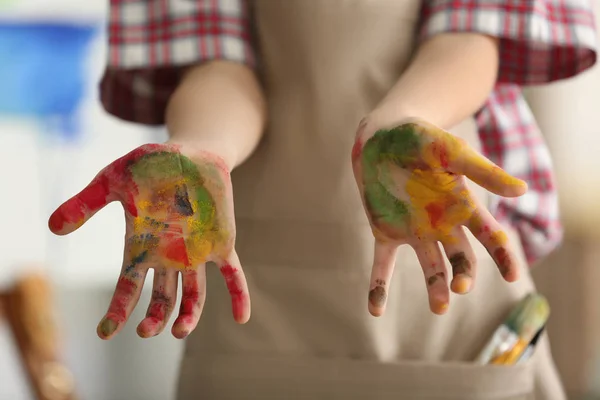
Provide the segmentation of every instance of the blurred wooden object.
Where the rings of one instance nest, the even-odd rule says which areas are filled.
[[[11,288],[0,295],[0,318],[7,321],[12,332],[19,351],[24,369],[29,379],[36,400],[75,400],[74,384],[72,374],[59,360],[58,331],[55,321],[52,304],[50,283],[43,275],[31,275],[21,279]]]

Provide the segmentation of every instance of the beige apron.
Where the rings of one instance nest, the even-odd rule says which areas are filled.
[[[506,367],[477,366],[471,363],[512,305],[534,287],[526,270],[517,284],[505,283],[482,245],[473,243],[480,262],[475,290],[467,296],[452,295],[449,313],[440,317],[430,313],[423,275],[413,250],[405,245],[400,249],[385,316],[376,319],[367,311],[367,296],[373,256],[373,239],[359,197],[349,161],[357,124],[388,91],[406,66],[412,50],[420,6],[419,0],[256,0],[254,10],[263,79],[269,106],[269,126],[263,141],[253,157],[233,173],[238,236],[237,249],[248,280],[252,304],[251,322],[241,327],[233,322],[228,294],[216,268],[209,269],[207,304],[198,327],[186,343],[179,385],[179,399],[490,399],[564,399],[546,342],[538,348],[535,358],[522,366]],[[479,147],[473,120],[467,120],[451,131]]]

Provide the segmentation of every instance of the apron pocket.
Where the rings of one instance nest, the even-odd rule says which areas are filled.
[[[203,355],[200,359],[184,358],[179,391],[179,399],[184,400],[195,398],[212,399],[317,399],[420,400],[534,400],[534,382],[531,362],[513,366],[482,366],[470,363],[406,361],[394,363],[381,363],[361,360],[304,358],[295,356],[282,357],[216,355]]]

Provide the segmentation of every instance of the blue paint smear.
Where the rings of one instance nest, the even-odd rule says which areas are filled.
[[[77,111],[87,92],[85,63],[91,41],[99,30],[95,25],[72,25],[64,23],[0,22],[0,115],[35,118],[39,120],[49,132],[73,138],[80,130]]]

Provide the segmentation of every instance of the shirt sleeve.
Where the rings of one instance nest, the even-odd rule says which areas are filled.
[[[593,11],[589,0],[425,0],[423,4],[421,25],[419,37],[423,40],[440,33],[455,32],[476,32],[500,38],[500,61],[498,82],[522,85],[540,84],[568,78],[580,73],[595,64],[597,40]]]
[[[255,67],[255,57],[252,46],[250,19],[250,11],[246,0],[111,0],[107,33],[108,37],[108,58],[107,65],[100,83],[100,101],[105,110],[110,114],[127,121],[150,125],[162,125],[168,100],[177,86],[186,67],[212,60],[227,60]]]

